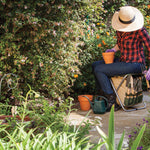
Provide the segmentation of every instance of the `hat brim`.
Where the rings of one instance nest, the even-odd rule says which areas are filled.
[[[137,8],[133,7],[132,6],[134,13],[135,11],[135,19],[132,23],[128,24],[123,24],[125,23],[120,22],[119,18],[118,14],[119,16],[119,12],[115,12],[115,13],[112,18],[112,26],[115,30],[124,32],[128,32],[135,31],[142,28],[144,24],[144,18],[142,14]]]

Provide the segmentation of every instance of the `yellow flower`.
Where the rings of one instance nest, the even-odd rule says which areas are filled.
[[[106,24],[102,23],[100,24],[103,26]]]
[[[100,25],[100,23],[97,23],[97,25]]]
[[[83,85],[86,86],[87,85],[84,81]]]
[[[109,32],[107,32],[105,33],[109,36],[110,35]]]
[[[90,35],[88,33],[88,39],[90,39]]]
[[[78,78],[78,75],[76,74],[75,73],[74,78]]]
[[[150,5],[148,5],[148,9],[150,9]]]

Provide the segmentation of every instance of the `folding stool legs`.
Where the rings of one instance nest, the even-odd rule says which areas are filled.
[[[142,103],[144,104],[139,104],[135,105],[130,109],[126,109],[123,105],[121,100],[118,94],[116,89],[113,84],[112,79],[110,79],[111,84],[116,95],[118,99],[120,104],[124,111],[128,112],[137,110],[144,109],[146,108],[146,104],[143,100]],[[142,105],[144,106],[137,108],[134,107]],[[118,89],[118,88],[117,87],[117,89]]]

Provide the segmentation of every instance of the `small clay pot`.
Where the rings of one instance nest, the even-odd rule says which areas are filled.
[[[93,95],[79,95],[78,97],[79,103],[80,101],[80,106],[81,110],[87,111],[90,110],[90,106],[91,107],[89,102],[87,98],[85,98],[88,97],[91,102],[93,99]],[[83,96],[87,96],[85,97]]]
[[[114,58],[115,52],[105,52],[103,53],[102,54],[103,58],[105,62],[105,64],[110,64],[114,62]]]

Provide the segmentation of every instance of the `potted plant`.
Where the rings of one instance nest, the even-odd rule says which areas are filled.
[[[103,52],[102,55],[106,65],[107,64],[113,63],[115,54],[115,52]]]

